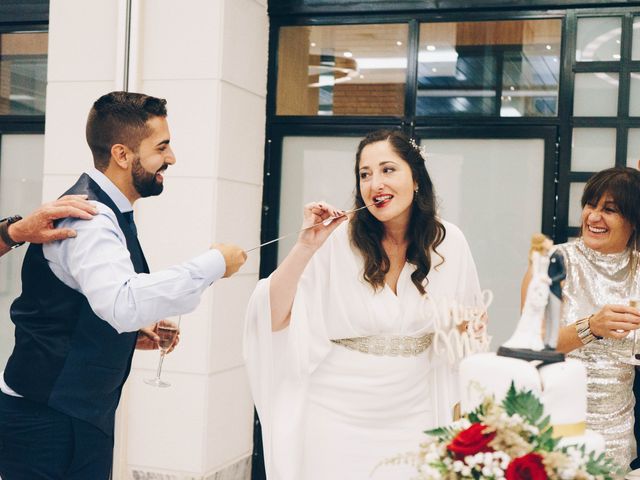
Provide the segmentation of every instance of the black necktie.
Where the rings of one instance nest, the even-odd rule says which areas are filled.
[[[123,212],[123,216],[125,217],[129,224],[135,236],[137,237],[137,229],[135,224],[133,215],[133,211],[129,211],[127,212]]]

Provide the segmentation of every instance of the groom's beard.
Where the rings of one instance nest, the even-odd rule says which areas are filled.
[[[134,188],[135,188],[142,198],[159,195],[163,190],[163,183],[156,178],[156,173],[166,170],[167,166],[165,163],[157,172],[151,173],[145,170],[140,161],[140,157],[136,156],[132,165],[132,175]]]

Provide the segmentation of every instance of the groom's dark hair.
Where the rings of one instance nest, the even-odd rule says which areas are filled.
[[[111,154],[111,147],[115,144],[124,144],[132,150],[137,151],[142,140],[148,136],[150,132],[146,122],[152,117],[158,116],[163,117],[167,116],[166,100],[142,94],[119,91],[115,91],[104,95],[95,101],[89,113],[86,126],[86,139],[92,153],[96,169],[103,171],[108,167]]]

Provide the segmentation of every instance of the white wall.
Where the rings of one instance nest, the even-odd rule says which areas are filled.
[[[202,253],[213,241],[237,243],[247,248],[259,243],[261,192],[265,118],[268,24],[265,0],[134,0],[132,90],[167,98],[176,165],[169,169],[162,196],[136,202],[136,216],[141,242],[153,271]],[[119,414],[115,478],[177,478],[246,479],[252,444],[253,409],[241,355],[241,338],[244,308],[258,276],[259,257],[254,252],[238,275],[215,284],[204,296],[197,311],[182,318],[181,346],[166,359],[163,374],[174,386],[160,390],[143,384],[141,378],[152,375],[157,362],[157,352],[137,352]],[[44,198],[53,198],[70,185],[92,163],[84,138],[84,125],[90,105],[99,95],[121,87],[122,3],[114,0],[52,0],[50,13],[49,76],[45,141]]]

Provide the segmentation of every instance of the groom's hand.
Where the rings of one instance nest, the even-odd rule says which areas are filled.
[[[167,320],[162,320],[157,323],[139,330],[136,342],[136,349],[141,350],[155,350],[159,349],[159,344],[160,338],[157,333],[158,326],[160,323],[165,324],[169,324],[173,326],[177,326],[174,322]],[[171,346],[167,351],[167,354],[172,352],[180,341],[180,332],[179,328],[175,338]]]
[[[210,248],[219,250],[222,254],[225,260],[226,269],[224,276],[225,278],[229,277],[238,271],[240,267],[244,264],[247,258],[247,253],[241,248],[235,245],[229,244],[213,244]]]

